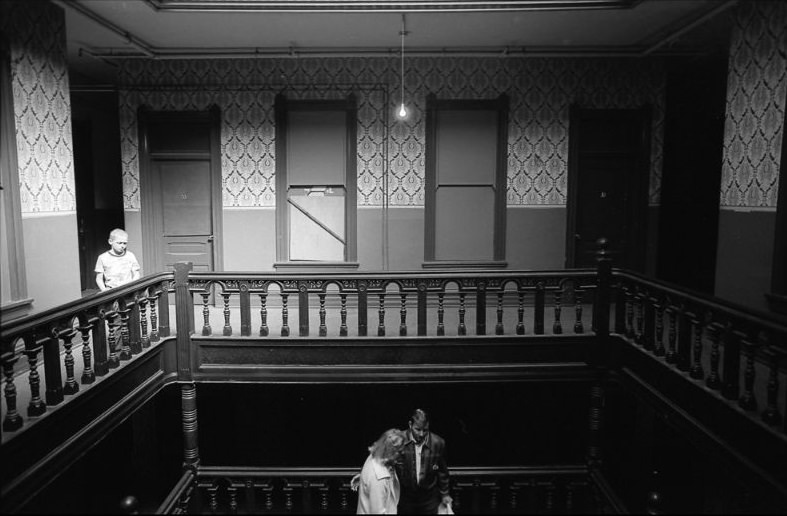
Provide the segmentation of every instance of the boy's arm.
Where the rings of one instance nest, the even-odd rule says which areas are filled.
[[[105,291],[107,288],[104,283],[103,272],[98,272],[95,279],[96,283],[100,290],[101,291]]]
[[[131,266],[132,270],[132,281],[137,279],[141,277],[141,268],[139,263],[136,257],[133,253],[130,253],[132,258],[133,258]]]

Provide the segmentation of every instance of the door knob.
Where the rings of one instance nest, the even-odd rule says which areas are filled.
[[[214,235],[210,235],[207,237],[207,241],[209,242],[213,242],[214,240]]]

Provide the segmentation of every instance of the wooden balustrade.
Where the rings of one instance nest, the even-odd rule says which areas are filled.
[[[784,431],[785,363],[787,326],[776,319],[612,267],[602,245],[598,270],[377,273],[264,273],[244,274],[184,271],[184,296],[175,303],[185,315],[179,326],[192,326],[201,315],[201,326],[195,336],[183,335],[184,346],[196,338],[355,338],[369,335],[370,317],[378,327],[371,335],[423,338],[544,335],[585,334],[587,317],[592,331],[605,339],[614,317],[614,332],[696,382],[701,382],[750,413],[760,410],[761,420]],[[174,335],[170,326],[170,293],[175,291],[175,275],[163,273],[45,312],[4,323],[0,332],[4,395],[3,432],[8,436],[20,430],[28,419],[43,416],[49,406],[56,406],[112,373],[162,339]],[[290,319],[297,321],[297,331],[291,334]],[[569,307],[573,307],[573,320],[565,320]],[[494,329],[487,327],[487,320],[494,320]],[[221,335],[214,335],[217,326],[222,326]]]
[[[159,334],[168,334],[169,329],[155,326],[159,320],[168,324],[168,315],[160,317],[158,306],[167,306],[165,293],[170,287],[169,274],[160,274],[125,286],[37,314],[4,323],[0,332],[0,354],[5,385],[4,390],[3,442],[25,426],[25,423],[45,415],[50,407],[57,406],[109,374],[159,340]],[[19,401],[27,404],[26,410],[20,410]],[[27,385],[16,383],[26,377]],[[25,361],[19,362],[23,356],[26,360],[27,369],[23,367]]]
[[[783,407],[778,406],[779,393],[787,399],[787,369],[787,325],[783,320],[766,313],[756,313],[712,297],[686,291],[625,271],[615,271],[614,295],[617,300],[615,331],[629,339],[645,351],[664,361],[677,371],[704,385],[752,415],[762,407],[761,420],[778,431],[787,432],[787,425],[783,425],[787,402]],[[664,333],[665,319],[667,328],[666,343]]]
[[[235,468],[201,467],[195,477],[190,473],[180,482],[157,512],[162,513],[179,513],[316,514],[356,513],[358,495],[350,489],[350,479],[357,471],[350,468]],[[460,467],[451,469],[451,492],[455,512],[465,514],[580,513],[599,513],[610,506],[593,483],[585,465],[566,466],[482,468]]]
[[[369,297],[374,296],[377,336],[445,336],[447,310],[455,310],[457,323],[455,335],[487,335],[487,299],[494,299],[495,335],[524,335],[528,324],[533,334],[544,335],[548,292],[552,293],[552,334],[563,334],[562,306],[572,302],[575,318],[569,326],[576,335],[584,332],[585,297],[596,290],[595,274],[588,271],[563,271],[553,273],[532,272],[476,273],[471,276],[459,273],[429,274],[418,273],[313,275],[258,274],[241,276],[229,273],[190,273],[188,288],[201,303],[202,336],[213,336],[211,317],[215,315],[210,300],[214,291],[222,299],[223,336],[251,337],[253,312],[259,310],[259,333],[254,337],[291,336],[289,322],[294,313],[298,321],[298,332],[292,337],[326,337],[330,334],[342,337],[367,336]],[[347,324],[348,302],[358,322],[354,332]],[[532,306],[532,317],[526,322],[525,314],[527,306]],[[472,316],[473,328],[468,330],[468,316]],[[312,328],[312,320],[318,320],[316,333]],[[240,321],[239,327],[233,327],[233,321]],[[274,321],[280,328],[270,328]],[[390,320],[396,315],[398,324]]]

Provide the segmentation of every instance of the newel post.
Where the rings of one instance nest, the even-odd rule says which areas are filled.
[[[605,343],[609,333],[610,304],[611,294],[611,260],[608,253],[608,240],[600,237],[597,241],[597,250],[596,254],[597,268],[597,289],[593,311],[593,329],[596,334],[598,339]]]
[[[178,381],[192,381],[191,356],[191,334],[193,330],[190,324],[190,316],[193,312],[193,295],[189,289],[189,273],[193,267],[192,262],[179,262],[174,264],[175,302],[175,310],[177,334],[176,341],[176,348]]]

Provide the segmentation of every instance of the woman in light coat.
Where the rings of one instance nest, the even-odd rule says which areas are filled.
[[[363,466],[358,487],[358,499],[357,514],[396,514],[400,493],[399,482],[394,465],[400,454],[404,443],[405,433],[396,429],[390,429],[383,433],[378,440],[369,447],[370,453]]]

